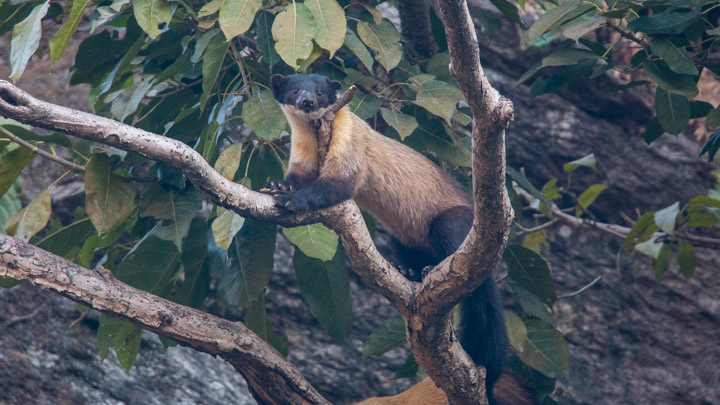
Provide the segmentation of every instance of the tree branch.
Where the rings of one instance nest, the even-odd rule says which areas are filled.
[[[241,323],[228,321],[195,309],[183,306],[129,286],[115,279],[108,270],[101,268],[91,271],[36,247],[6,235],[0,235],[0,276],[27,281],[45,290],[52,291],[105,313],[150,331],[175,340],[197,350],[221,357],[242,374],[256,393],[269,404],[293,403],[298,404],[330,404],[304,378],[298,369],[285,359],[280,354]]]
[[[438,53],[439,49],[437,43],[435,42],[431,28],[430,11],[431,4],[430,0],[406,0],[398,2],[398,9],[400,18],[402,35],[405,41],[406,56],[408,56],[412,59],[416,59],[420,58],[427,59]]]
[[[36,154],[46,158],[57,163],[66,167],[73,170],[84,172],[87,171],[85,167],[51,154],[28,142],[18,137],[4,127],[0,126],[0,132],[6,136],[12,141]]]

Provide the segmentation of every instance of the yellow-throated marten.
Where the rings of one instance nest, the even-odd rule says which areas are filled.
[[[281,106],[291,127],[291,151],[288,171],[285,179],[271,182],[268,186],[277,205],[294,212],[301,212],[329,207],[352,198],[365,210],[382,223],[392,236],[402,266],[407,269],[421,270],[426,266],[437,264],[457,249],[469,232],[473,219],[472,201],[459,183],[421,154],[402,144],[378,133],[347,108],[340,109],[332,125],[332,137],[323,166],[318,163],[318,143],[309,122],[320,116],[324,109],[336,101],[336,93],[341,87],[340,83],[316,74],[304,75],[297,74],[289,76],[273,75],[270,80],[274,96]],[[463,347],[477,364],[484,366],[487,371],[486,383],[490,405],[521,405],[533,403],[523,389],[506,375],[500,380],[509,347],[500,298],[494,280],[490,277],[462,302],[459,339]],[[371,399],[365,404],[436,404],[427,400],[433,397],[442,398],[442,404],[446,403],[446,397],[429,379],[397,396]],[[417,403],[413,395],[421,395],[427,399]]]

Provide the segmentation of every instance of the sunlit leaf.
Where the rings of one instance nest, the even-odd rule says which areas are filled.
[[[213,222],[211,228],[216,243],[224,250],[228,250],[228,249],[233,238],[242,227],[245,219],[233,211],[220,207],[219,206],[220,213]]]
[[[69,43],[70,39],[76,31],[80,22],[82,19],[84,10],[89,2],[89,0],[72,0],[72,7],[70,15],[65,23],[61,28],[53,39],[49,41],[51,60],[53,65],[57,62],[64,53]]]
[[[30,14],[22,21],[18,23],[14,26],[11,42],[10,61],[12,71],[9,77],[13,82],[17,82],[21,77],[30,58],[37,50],[42,33],[41,21],[49,9],[50,2],[47,1],[34,7]]]
[[[654,215],[654,220],[660,229],[669,234],[672,235],[674,234],[676,220],[679,212],[679,202],[675,202],[675,203],[663,209],[656,211]]]
[[[202,89],[203,91],[200,100],[201,109],[204,108],[206,102],[209,97],[220,72],[227,52],[229,47],[229,43],[225,38],[223,34],[218,34],[209,43],[202,60],[202,70],[203,76]]]
[[[22,171],[34,158],[36,155],[29,150],[24,148],[19,147],[0,156],[0,195],[4,195],[15,182]]]
[[[45,227],[51,216],[51,200],[49,190],[45,189],[24,208],[18,213],[9,218],[4,229],[11,235],[26,242],[33,236]]]
[[[245,33],[249,29],[253,22],[258,11],[262,6],[262,0],[223,0],[219,15],[219,21],[220,27],[228,40],[230,40],[238,35]]]
[[[331,59],[334,54],[343,44],[345,38],[347,23],[344,11],[337,2],[336,0],[305,0],[304,3],[310,10],[315,20],[317,27],[317,32],[315,36],[315,40],[320,47],[329,51]]]
[[[338,246],[338,236],[331,230],[320,224],[314,224],[310,225],[306,225],[290,228],[283,228],[283,234],[308,257],[319,259],[325,261],[331,260],[336,254]]]
[[[133,0],[133,11],[138,24],[148,36],[155,38],[160,36],[172,17],[173,11],[173,7],[168,0]]]
[[[366,47],[352,30],[348,28],[346,34],[344,41],[344,45],[347,46],[350,51],[353,52],[368,70],[372,72],[373,60],[372,56]]]
[[[564,164],[563,168],[566,173],[570,173],[574,172],[577,168],[582,167],[586,167],[590,168],[595,171],[597,170],[596,166],[597,162],[595,157],[593,153],[585,156],[581,158],[571,162]]]
[[[384,19],[380,25],[372,24],[362,21],[357,24],[357,33],[360,39],[370,48],[376,52],[376,59],[388,71],[397,66],[402,57],[402,48],[400,44],[400,35],[392,24]]]
[[[282,59],[295,70],[299,68],[298,60],[303,60],[309,57],[313,49],[312,40],[318,32],[318,28],[312,14],[306,5],[301,3],[293,2],[283,11],[277,14],[273,23],[272,28],[273,39],[276,40],[275,49]]]
[[[608,186],[601,184],[594,184],[589,187],[578,196],[578,204],[576,207],[576,216],[580,216],[598,197]]]

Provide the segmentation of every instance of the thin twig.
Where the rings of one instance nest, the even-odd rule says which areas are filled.
[[[523,236],[523,235],[539,231],[550,227],[558,221],[557,218],[554,218],[550,221],[542,224],[531,228],[525,228],[520,224],[516,222],[515,225],[520,231],[516,232],[516,236]]]
[[[613,23],[608,18],[607,25],[612,29],[618,33],[623,37],[629,40],[637,43],[646,49],[650,49],[650,45],[647,41],[638,38]]]
[[[556,300],[570,298],[580,294],[586,290],[591,287],[602,279],[602,276],[599,276],[596,278],[588,284],[580,289],[574,292],[558,296]]]
[[[46,303],[47,302],[44,302],[32,312],[28,314],[20,316],[15,316],[10,319],[4,323],[4,326],[7,327],[11,326],[13,324],[32,319],[33,318],[45,307]]]
[[[86,308],[81,314],[78,318],[71,322],[71,323],[68,327],[69,329],[73,328],[83,321],[89,313],[91,309],[90,308]]]
[[[37,146],[33,145],[18,137],[3,127],[0,126],[0,131],[12,141],[36,154],[44,157],[55,162],[71,169],[84,172],[86,169],[85,167],[72,162],[71,162],[42,150]]]

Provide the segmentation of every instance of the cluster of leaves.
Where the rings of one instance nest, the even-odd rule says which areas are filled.
[[[546,11],[523,35],[523,44],[542,48],[545,56],[519,79],[514,86],[531,81],[530,91],[533,96],[560,91],[573,82],[597,77],[611,70],[642,78],[606,90],[615,91],[642,85],[655,86],[655,117],[648,123],[644,138],[648,145],[665,133],[677,135],[686,128],[690,119],[705,117],[707,125],[712,128],[720,128],[720,107],[695,99],[698,95],[698,81],[704,70],[720,75],[720,65],[717,61],[717,45],[720,38],[720,2],[708,0],[691,0],[687,1],[667,0],[639,1],[623,0],[608,2],[597,0],[571,0],[563,2],[540,2]],[[720,147],[720,133],[715,132],[700,154],[708,153],[708,159],[712,160]],[[505,7],[499,9],[518,24],[518,8],[504,1]],[[629,61],[614,59],[615,51],[629,46],[633,55]],[[609,31],[613,35],[596,35],[600,30]],[[525,2],[518,1],[518,6],[525,10]]]

